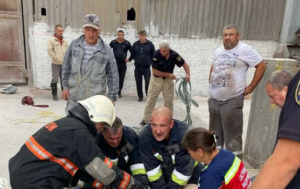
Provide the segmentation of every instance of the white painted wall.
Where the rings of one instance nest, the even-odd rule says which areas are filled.
[[[213,58],[214,50],[222,45],[222,39],[210,39],[188,38],[176,38],[170,37],[168,39],[172,49],[178,52],[186,61],[190,67],[192,88],[193,88],[192,96],[208,95],[208,79],[209,71]],[[46,23],[34,23],[33,28],[30,28],[30,37],[29,41],[32,54],[32,63],[34,75],[34,87],[44,89],[49,88],[51,77],[51,60],[47,53],[47,39],[54,34],[50,32],[49,27]],[[271,41],[251,41],[243,40],[244,43],[251,45],[258,51],[263,58],[271,58],[279,42]],[[133,61],[128,64],[126,77],[123,89],[123,94],[136,94],[136,91],[134,75],[134,67]],[[77,31],[73,31],[72,28],[66,27],[64,33],[64,37],[69,43],[81,35],[82,33]],[[164,38],[160,37],[153,37],[149,36],[148,39],[154,43],[156,49],[158,49],[158,43]],[[175,75],[178,77],[186,75],[183,68],[175,68]],[[102,38],[108,43],[117,36],[111,35],[101,35]],[[133,36],[130,32],[127,39],[132,43],[138,40],[138,36]],[[250,83],[255,69],[249,69],[247,81]],[[129,32],[134,31],[129,26],[130,30]]]

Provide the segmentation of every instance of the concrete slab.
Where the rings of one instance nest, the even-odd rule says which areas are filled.
[[[41,90],[29,88],[28,86],[18,86],[19,88],[16,94],[8,95],[0,94],[0,131],[1,135],[0,140],[1,145],[0,146],[0,171],[1,169],[0,177],[9,180],[8,163],[9,159],[14,156],[28,138],[45,124],[60,117],[62,117],[66,115],[64,110],[66,102],[60,98],[59,101],[52,101],[51,90]],[[116,115],[120,117],[125,125],[138,127],[142,119],[145,103],[145,98],[143,102],[138,102],[136,95],[126,95],[116,102]],[[201,126],[208,129],[209,117],[207,101],[208,97],[193,97],[198,102],[199,106],[198,108],[192,107],[192,112],[193,126]],[[185,107],[181,101],[175,98],[174,103],[174,118],[181,120],[184,120],[186,114]],[[46,104],[50,106],[47,108],[42,108],[22,105],[21,102],[22,97],[27,95],[33,97],[35,104]],[[248,120],[250,108],[251,100],[245,100],[244,115],[244,131],[247,131]],[[157,106],[163,105],[163,100],[160,96],[158,99]],[[61,96],[61,92],[59,90],[59,98]]]

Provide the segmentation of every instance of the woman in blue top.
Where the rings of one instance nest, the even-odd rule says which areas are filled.
[[[199,127],[198,128],[194,128],[188,131],[183,140],[183,147],[186,148],[192,157],[194,159],[199,162],[203,162],[206,166],[203,170],[200,176],[198,188],[201,189],[245,189],[249,187],[251,183],[250,178],[246,170],[242,161],[238,158],[231,152],[227,150],[218,150],[216,147],[216,137],[214,133],[203,128]]]

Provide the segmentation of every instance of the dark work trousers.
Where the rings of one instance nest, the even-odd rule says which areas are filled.
[[[119,75],[119,90],[118,94],[122,94],[121,93],[123,86],[124,82],[127,69],[127,65],[125,61],[121,62],[117,62],[118,71]]]
[[[226,149],[234,153],[236,156],[241,157],[243,153],[242,148],[242,144],[243,122],[243,113],[242,111],[244,103],[244,95],[239,96],[234,98],[226,101],[221,101],[210,98],[208,101],[210,117],[209,126],[209,131],[215,131],[215,133],[218,137],[217,144],[217,148],[223,148],[225,143]]]
[[[145,88],[146,96],[148,93],[148,88],[150,80],[151,74],[150,67],[135,67],[134,73],[135,75],[136,84],[137,92],[139,98],[143,99],[143,93],[142,89],[143,85],[142,80],[142,76],[144,76],[145,84]]]

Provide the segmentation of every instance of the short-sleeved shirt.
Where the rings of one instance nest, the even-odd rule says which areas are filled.
[[[245,89],[247,85],[246,81],[247,71],[249,67],[253,67],[260,63],[263,59],[253,48],[253,47],[243,43],[239,42],[233,49],[227,50],[223,47],[218,48],[215,52],[214,56],[213,65],[213,69],[211,74],[209,92],[211,98],[218,100],[225,101],[239,96],[243,94]]]
[[[288,91],[286,96],[286,100],[284,105],[282,108],[279,119],[279,126],[278,131],[277,140],[280,138],[285,138],[293,140],[300,142],[300,88],[300,70],[291,81],[288,87]],[[286,188],[287,189],[299,189],[300,187],[300,168],[294,177]]]
[[[163,56],[161,54],[159,50],[156,50],[154,54],[153,59],[152,68],[156,69],[162,72],[169,73],[173,73],[176,64],[179,68],[180,67],[184,64],[185,60],[175,51],[171,49],[170,50],[170,55],[168,59],[167,59]]]
[[[227,150],[219,150],[219,152],[207,167],[203,170],[201,176],[200,174],[200,179],[198,188],[201,189],[246,189],[251,185],[251,180],[244,166],[243,162],[236,157],[233,153]]]

